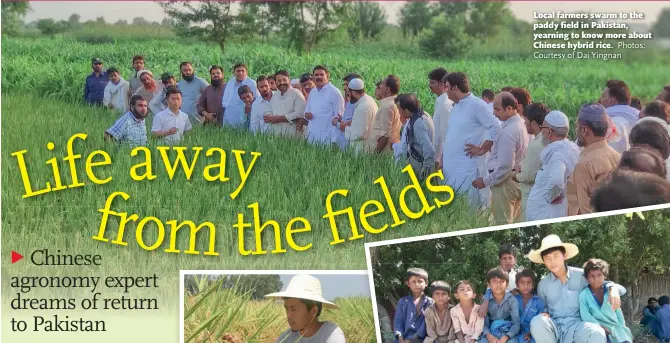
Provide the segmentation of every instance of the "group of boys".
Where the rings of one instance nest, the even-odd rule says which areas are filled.
[[[474,304],[475,290],[469,281],[463,280],[458,283],[453,294],[460,304],[453,306],[449,303],[453,290],[446,281],[434,281],[430,287],[430,298],[424,292],[428,284],[428,273],[421,268],[411,268],[407,271],[406,284],[411,294],[398,300],[393,326],[394,342],[403,343],[455,343],[505,343],[509,342],[568,343],[632,343],[632,332],[626,327],[620,307],[621,303],[620,296],[626,293],[625,288],[606,279],[609,267],[605,261],[590,258],[581,269],[569,266],[565,262],[579,253],[576,245],[562,242],[557,235],[549,235],[543,239],[540,249],[531,251],[527,256],[530,261],[544,265],[549,271],[537,284],[537,292],[535,292],[536,276],[532,269],[516,267],[516,250],[508,245],[501,246],[499,252],[500,265],[488,271],[486,275],[488,288],[483,297],[481,305]]]

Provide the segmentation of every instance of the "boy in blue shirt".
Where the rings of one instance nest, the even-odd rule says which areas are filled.
[[[531,336],[530,325],[532,319],[539,314],[545,312],[545,304],[543,300],[533,292],[536,284],[536,275],[531,269],[525,268],[516,274],[516,283],[519,294],[515,295],[519,305],[521,328],[518,338],[518,343],[526,343],[524,342],[536,343],[535,339]]]
[[[518,342],[518,335],[520,331],[519,305],[516,297],[507,290],[507,285],[509,281],[509,276],[506,271],[499,267],[491,270],[486,275],[488,286],[491,290],[492,296],[487,307],[487,314],[484,325],[483,334],[478,342],[483,343],[491,343],[495,342],[499,343]]]
[[[410,291],[410,295],[402,298],[398,301],[394,318],[394,330],[395,338],[394,342],[399,343],[418,343],[423,341],[426,336],[425,314],[425,310],[435,302],[431,298],[423,293],[428,283],[428,275],[426,271],[420,268],[411,268],[407,270],[406,279],[406,284]]]

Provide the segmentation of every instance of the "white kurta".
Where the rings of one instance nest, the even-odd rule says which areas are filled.
[[[540,156],[542,163],[542,167],[537,171],[535,182],[529,194],[527,205],[527,215],[526,220],[531,221],[564,217],[567,215],[567,179],[573,172],[579,159],[580,152],[578,146],[572,141],[565,139],[565,140],[553,142],[543,149]],[[563,200],[557,204],[550,203],[559,196],[563,196]]]
[[[113,105],[113,109],[117,112],[124,114],[129,111],[128,107],[129,103],[128,93],[130,88],[130,84],[121,77],[118,84],[114,85],[111,81],[107,83],[104,89],[104,93],[103,104],[106,108],[110,103]]]
[[[612,119],[616,127],[617,135],[608,140],[609,145],[618,152],[622,153],[630,148],[629,141],[629,135],[632,128],[639,118],[639,110],[626,105],[616,105],[607,108],[606,111],[607,115]]]
[[[456,103],[452,110],[442,151],[443,170],[446,184],[453,188],[455,192],[462,194],[468,194],[468,199],[471,207],[476,210],[481,209],[485,204],[480,191],[472,186],[472,182],[479,177],[483,177],[479,171],[480,163],[484,156],[468,157],[464,151],[466,144],[481,145],[483,136],[492,140],[496,139],[500,131],[500,121],[494,116],[490,106],[481,99],[471,93]]]
[[[436,99],[435,106],[435,111],[433,117],[433,121],[435,128],[435,134],[434,145],[436,162],[440,162],[442,158],[442,146],[446,134],[448,123],[454,103],[448,97],[447,93],[445,92]]]
[[[344,135],[349,143],[349,145],[357,154],[365,149],[366,140],[369,134],[375,118],[378,108],[378,107],[375,101],[371,96],[364,94],[354,105],[355,107],[351,125],[345,128]]]
[[[334,86],[329,82],[320,89],[316,88],[312,89],[308,98],[305,113],[312,113],[313,117],[309,122],[307,129],[307,141],[311,144],[330,144],[336,142],[335,126],[332,125],[332,119],[344,113],[344,98],[340,90]]]
[[[269,131],[269,124],[264,122],[264,117],[265,113],[270,111],[270,101],[267,100],[261,97],[257,97],[252,104],[250,116],[250,126],[249,130],[253,133],[265,133]]]

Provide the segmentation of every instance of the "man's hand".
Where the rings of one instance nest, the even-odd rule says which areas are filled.
[[[483,301],[478,310],[478,314],[480,318],[485,318],[486,315],[488,310],[488,306],[489,300],[487,299]]]
[[[530,333],[526,333],[524,336],[524,341],[529,342],[531,338],[531,334]]]
[[[340,122],[339,127],[340,131],[344,132],[346,128],[346,127],[351,126],[352,121],[350,120],[348,121],[346,121]]]
[[[338,122],[340,122],[342,118],[341,115],[338,114],[337,116],[333,118],[331,122],[333,126],[337,126],[338,124]]]
[[[477,156],[481,156],[485,154],[486,152],[482,147],[471,144],[466,144],[464,151],[465,151],[467,156],[470,157]]]
[[[251,103],[245,103],[245,114],[250,114],[252,105]]]
[[[545,312],[540,314],[546,318],[551,318],[550,314]]]
[[[205,119],[206,122],[212,122],[214,121],[214,117],[213,113],[210,113],[206,111],[203,111],[202,114]]]
[[[483,181],[483,178],[480,177],[472,182],[472,186],[478,189],[482,189],[486,187],[486,186]]]
[[[491,343],[499,343],[498,339],[494,336],[490,334],[487,334],[486,337],[488,342]]]
[[[506,335],[503,335],[501,339],[499,339],[499,342],[502,343],[507,343],[509,341],[510,337]]]
[[[177,129],[178,128],[174,127],[172,128],[167,131],[168,135],[171,135],[177,133]]]
[[[405,343],[405,341],[402,336],[399,336],[398,338],[398,342],[401,343]]]
[[[520,292],[518,288],[514,288],[510,293],[515,296],[520,294]]]
[[[311,112],[307,112],[306,114],[305,112],[305,119],[309,120],[313,119],[313,114]]]

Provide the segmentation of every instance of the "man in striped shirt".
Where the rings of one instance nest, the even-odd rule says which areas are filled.
[[[132,147],[139,146],[143,146],[147,144],[147,135],[145,118],[147,117],[148,111],[147,101],[140,95],[135,95],[131,97],[130,104],[130,111],[127,112],[116,121],[113,126],[108,129],[104,134],[105,141],[116,141],[120,143],[127,143]]]

